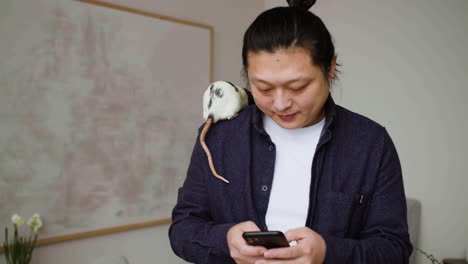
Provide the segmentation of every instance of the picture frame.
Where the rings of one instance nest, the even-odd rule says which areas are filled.
[[[0,54],[0,84],[5,96],[0,99],[0,111],[5,119],[3,127],[5,132],[0,135],[0,145],[5,151],[0,160],[0,197],[7,202],[0,206],[0,224],[11,226],[10,218],[13,213],[28,216],[39,212],[44,222],[37,246],[170,223],[170,210],[175,205],[178,187],[182,184],[198,128],[203,123],[201,101],[204,90],[213,81],[214,31],[212,26],[95,0],[44,0],[37,3],[28,3],[27,10],[24,1],[11,1],[10,8],[21,15],[5,22],[13,25],[0,34],[10,36]],[[28,19],[37,20],[29,24]]]

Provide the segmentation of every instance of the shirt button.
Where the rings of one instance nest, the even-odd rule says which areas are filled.
[[[267,185],[263,185],[261,188],[263,192],[264,190],[264,192],[268,191],[268,186]]]
[[[273,151],[274,150],[274,146],[272,145],[270,145],[268,149],[270,150],[268,151]]]

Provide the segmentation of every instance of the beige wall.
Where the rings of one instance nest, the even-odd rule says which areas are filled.
[[[439,1],[435,0],[396,0],[392,1],[374,0],[319,0],[311,10],[321,17],[333,35],[342,72],[334,91],[336,101],[347,108],[367,116],[386,126],[397,147],[402,165],[407,196],[418,199],[422,206],[422,219],[418,246],[439,258],[463,258],[468,244],[468,138],[468,51],[468,35],[466,30],[468,23],[468,0]],[[286,4],[286,0],[265,0],[265,9]],[[431,263],[418,255],[418,263]]]
[[[240,82],[242,40],[244,32],[248,26],[259,13],[263,10],[264,4],[262,0],[201,0],[197,1],[183,0],[113,0],[108,2],[128,6],[153,12],[206,24],[213,26],[215,30],[215,59],[214,80],[230,80],[234,82]]]
[[[108,2],[173,17],[213,26],[215,31],[214,70],[214,80],[224,79],[240,83],[242,37],[245,30],[250,23],[263,9],[263,0],[201,0],[197,1],[169,0],[113,0]],[[126,255],[131,263],[184,263],[173,254],[170,248],[167,234],[168,224],[153,228],[149,228],[63,243],[37,248],[35,252],[32,264],[40,263],[55,264],[78,264],[89,263],[97,257],[107,255]],[[0,263],[4,263],[3,255],[0,255]],[[0,10],[2,4],[0,0]]]

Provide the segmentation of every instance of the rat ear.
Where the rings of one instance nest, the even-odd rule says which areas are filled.
[[[316,0],[287,0],[288,5],[291,7],[300,7],[305,9],[308,10],[316,3]]]

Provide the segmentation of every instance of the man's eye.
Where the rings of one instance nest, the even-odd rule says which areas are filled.
[[[264,93],[268,92],[272,90],[271,88],[261,89],[259,88],[258,90],[263,93]]]
[[[304,86],[303,86],[296,88],[292,88],[293,91],[300,91],[306,88],[308,86],[306,85]]]

